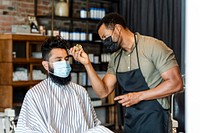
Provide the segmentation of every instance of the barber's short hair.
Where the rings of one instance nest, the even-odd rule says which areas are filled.
[[[127,27],[126,24],[125,20],[122,16],[115,12],[111,12],[113,13],[106,14],[100,21],[97,26],[97,33],[102,24],[106,24],[104,25],[108,28],[112,28],[110,29],[115,28],[113,27],[117,24],[119,24],[125,28]]]
[[[44,60],[48,61],[50,56],[50,53],[52,49],[57,48],[65,49],[67,53],[67,46],[68,48],[67,41],[62,38],[59,36],[50,36],[52,37],[48,37],[43,43],[41,47],[42,56],[43,60]]]

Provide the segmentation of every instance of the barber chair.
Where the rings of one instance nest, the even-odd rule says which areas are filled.
[[[183,91],[184,92],[180,92],[172,95],[171,100],[171,115],[172,129],[172,133],[185,133],[185,92]]]
[[[14,116],[15,118],[15,110],[8,108],[3,112],[0,112],[0,133],[14,133],[15,129]]]

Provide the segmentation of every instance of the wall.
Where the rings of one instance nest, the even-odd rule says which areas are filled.
[[[20,24],[28,24],[28,21],[27,16],[30,15],[34,15],[34,0],[0,0],[0,33],[12,32],[11,31],[11,25]],[[46,9],[39,12],[45,14],[45,12],[49,12],[48,8],[50,8],[51,4],[50,5],[50,0],[38,0],[39,7],[44,9]]]

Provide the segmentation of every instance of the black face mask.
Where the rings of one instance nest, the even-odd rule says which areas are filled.
[[[102,41],[105,46],[106,46],[108,51],[112,53],[115,52],[120,49],[120,47],[118,43],[117,42],[113,42],[112,39],[112,37],[110,36],[108,37],[104,40]]]

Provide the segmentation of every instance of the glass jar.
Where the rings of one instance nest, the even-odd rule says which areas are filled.
[[[68,17],[69,15],[69,0],[58,0],[60,1],[56,4],[55,9],[55,15],[58,16],[63,16]]]

